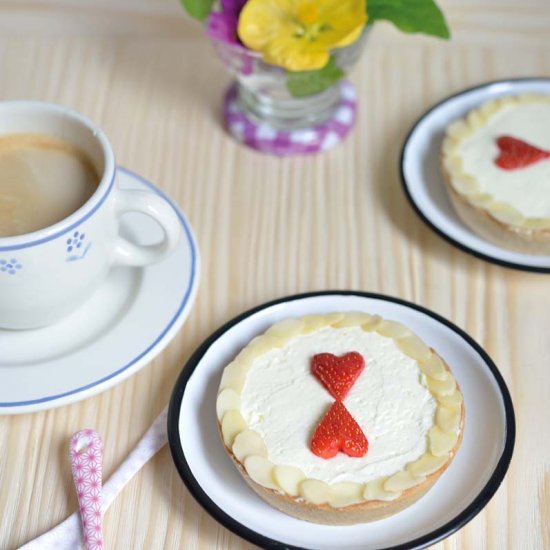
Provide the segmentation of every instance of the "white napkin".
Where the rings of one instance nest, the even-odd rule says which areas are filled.
[[[115,498],[129,481],[167,442],[167,406],[154,422],[126,459],[112,475],[108,481],[104,484],[102,492],[102,513],[104,514]],[[80,550],[84,549],[82,528],[78,510],[56,527],[21,547],[20,550]]]

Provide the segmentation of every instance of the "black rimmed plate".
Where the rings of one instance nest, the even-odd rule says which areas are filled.
[[[181,373],[171,398],[168,417],[168,436],[174,462],[188,489],[209,514],[226,527],[251,542],[268,549],[301,548],[325,550],[342,549],[404,549],[423,548],[453,533],[473,518],[488,502],[499,486],[507,470],[512,454],[515,436],[514,411],[507,387],[495,364],[475,341],[452,323],[425,308],[391,297],[367,293],[334,291],[291,296],[252,309],[222,326],[197,349]],[[402,322],[411,327],[450,364],[463,392],[466,412],[466,421],[463,442],[453,463],[428,493],[411,507],[389,518],[372,523],[341,527],[312,524],[287,516],[265,503],[246,484],[226,454],[218,435],[215,402],[222,369],[248,341],[281,319],[315,313],[351,310],[365,311]]]
[[[550,273],[550,256],[529,255],[504,249],[487,241],[463,224],[455,212],[447,195],[440,168],[440,150],[446,127],[455,120],[464,116],[471,110],[490,100],[503,96],[527,93],[537,93],[550,94],[550,78],[527,78],[492,82],[469,89],[447,98],[436,105],[423,115],[413,127],[405,141],[401,156],[401,178],[406,195],[418,215],[438,234],[459,248],[482,259],[511,268],[537,272]]]

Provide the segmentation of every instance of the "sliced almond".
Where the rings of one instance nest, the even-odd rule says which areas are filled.
[[[468,197],[468,201],[474,206],[481,208],[485,208],[493,201],[493,197],[489,194],[485,193],[477,193],[475,194],[470,194]]]
[[[331,325],[331,326],[337,323],[343,319],[345,314],[343,313],[331,313],[325,315],[325,318],[327,325]]]
[[[300,483],[305,480],[305,475],[301,470],[295,467],[283,465],[276,465],[273,471],[273,477],[278,486],[287,494],[293,496],[297,496],[299,493]]]
[[[457,431],[459,427],[461,418],[461,406],[451,407],[444,406],[440,405],[437,409],[436,414],[436,423],[444,432],[448,432]]]
[[[376,330],[377,326],[382,322],[382,318],[378,315],[372,315],[370,320],[367,322],[362,324],[361,327],[363,330],[367,332],[371,331]]]
[[[393,321],[387,320],[383,320],[376,326],[376,332],[384,336],[396,339],[397,338],[402,338],[412,333],[406,326],[400,323]]]
[[[530,229],[550,229],[550,218],[528,218],[523,221],[523,227]]]
[[[484,118],[481,114],[479,110],[472,110],[467,116],[467,122],[470,128],[470,130],[473,129],[479,128],[484,122]]]
[[[223,439],[227,447],[231,448],[238,433],[239,433],[246,429],[247,425],[239,412],[235,410],[231,410],[226,412],[222,419],[221,426]]]
[[[243,369],[247,370],[251,365],[253,361],[259,356],[258,349],[255,349],[251,346],[252,342],[250,342],[247,346],[240,351],[236,357],[234,362],[236,362],[241,365],[242,365]]]
[[[489,101],[480,107],[480,111],[483,116],[487,118],[491,116],[497,112],[500,108],[500,106],[497,102],[493,101]]]
[[[364,485],[356,482],[339,482],[331,486],[331,497],[329,503],[332,507],[339,508],[356,504],[363,501],[363,497]]]
[[[448,395],[437,395],[437,401],[441,404],[445,406],[454,407],[461,405],[463,401],[463,397],[461,393],[457,388],[454,392]]]
[[[448,156],[444,158],[443,163],[448,172],[453,175],[458,174],[463,174],[463,163],[460,157],[456,155],[451,155],[453,156]],[[451,180],[451,182],[454,187],[454,181]]]
[[[399,492],[404,491],[421,483],[426,479],[423,477],[416,477],[412,475],[409,471],[405,470],[397,473],[391,476],[385,481],[384,485],[384,489],[388,491]]]
[[[520,103],[550,103],[550,97],[544,96],[534,93],[525,93],[520,96],[516,96],[516,100]]]
[[[429,430],[428,434],[430,450],[433,455],[437,457],[448,455],[457,442],[458,436],[457,432],[444,432],[438,426],[434,426]]]
[[[248,474],[253,481],[266,488],[278,490],[278,487],[274,480],[273,475],[274,465],[262,456],[253,455],[247,457],[244,462],[244,466]]]
[[[479,194],[479,184],[475,178],[462,172],[458,172],[453,176],[452,183],[453,187],[460,193],[464,195],[473,196]]]
[[[329,485],[319,480],[307,479],[300,484],[300,495],[307,501],[313,504],[318,505],[329,502],[331,495],[331,489]]]
[[[245,381],[247,370],[240,361],[235,360],[227,366],[225,368],[222,374],[220,385],[220,390],[228,389],[232,389],[238,394],[240,394]]]
[[[299,319],[287,319],[273,325],[266,331],[265,336],[271,336],[277,338],[281,338],[287,340],[296,336],[301,333],[304,326],[303,320]]]
[[[282,347],[286,344],[287,339],[280,337],[270,336],[265,334],[256,337],[245,347],[237,357],[237,360],[241,360],[243,363],[250,364],[256,359],[267,352],[273,349]]]
[[[365,487],[363,494],[364,500],[372,500],[389,501],[397,499],[401,495],[401,491],[393,492],[395,491],[389,491],[384,488],[385,483],[387,478],[381,478],[368,482]]]
[[[501,97],[494,100],[495,102],[499,107],[499,109],[505,107],[510,106],[516,103],[517,103],[517,101],[516,97],[512,96],[503,96],[505,97]]]
[[[428,360],[432,354],[430,348],[417,336],[411,332],[410,334],[396,340],[396,344],[404,354],[420,362]]]
[[[506,224],[515,225],[520,225],[523,223],[524,219],[523,215],[511,205],[507,203],[494,201],[489,205],[489,209],[492,215],[498,220]]]
[[[267,458],[267,450],[264,442],[257,432],[246,428],[245,430],[237,434],[232,445],[232,451],[234,455],[240,462],[244,462],[245,458],[249,456],[256,455]]]
[[[448,373],[441,358],[435,353],[431,353],[430,357],[420,362],[420,368],[422,372],[431,378],[441,381],[447,379]]]
[[[335,323],[332,323],[332,326],[336,328],[342,328],[356,326],[360,326],[370,322],[373,316],[366,313],[360,312],[348,312],[341,320]]]
[[[455,390],[456,386],[456,381],[452,375],[448,371],[445,379],[441,380],[437,380],[428,376],[426,378],[428,387],[432,393],[437,396],[444,395],[448,395],[452,394]]]
[[[468,134],[468,126],[466,122],[462,120],[458,120],[453,123],[447,128],[447,135],[448,135],[456,139],[461,139]]]
[[[256,359],[268,351],[275,348],[284,346],[283,340],[264,335],[260,335],[251,340],[249,344],[239,352],[234,361],[241,364],[245,370],[249,368],[255,359]]]
[[[240,410],[241,405],[240,396],[232,389],[228,388],[223,390],[218,394],[216,402],[216,411],[218,420],[221,421],[226,412],[230,410]]]
[[[430,453],[425,453],[423,456],[414,462],[407,464],[407,470],[415,477],[423,478],[426,476],[430,475],[438,470],[449,460],[447,455],[437,457]]]
[[[455,139],[448,136],[444,139],[442,146],[442,151],[444,155],[452,155],[456,154],[459,144]]]
[[[308,333],[316,331],[324,327],[328,324],[326,317],[322,315],[315,314],[311,314],[303,317],[301,319],[303,323],[303,332]]]

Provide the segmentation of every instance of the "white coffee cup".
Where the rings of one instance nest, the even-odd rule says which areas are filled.
[[[89,157],[101,179],[95,192],[83,206],[61,221],[43,229],[27,234],[0,238],[0,329],[26,329],[40,327],[54,323],[80,306],[103,281],[111,268],[117,265],[144,266],[162,260],[175,248],[181,235],[181,226],[173,209],[164,199],[150,191],[118,189],[113,150],[104,133],[86,118],[61,106],[37,101],[0,101],[0,134],[33,133],[43,134],[63,139],[80,149]],[[155,219],[164,230],[164,238],[159,244],[143,246],[130,242],[119,234],[120,216],[129,211],[141,212]]]

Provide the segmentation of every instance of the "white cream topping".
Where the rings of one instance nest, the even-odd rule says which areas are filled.
[[[470,136],[462,141],[458,151],[463,163],[463,170],[477,179],[481,191],[490,194],[498,201],[510,204],[524,216],[534,218],[550,218],[550,159],[545,159],[527,167],[513,170],[503,170],[494,163],[500,152],[495,140],[499,137],[506,135],[520,139],[543,150],[550,151],[550,103],[518,103],[506,105],[489,118],[490,119]]]
[[[301,469],[307,477],[331,483],[343,481],[365,482],[403,470],[407,464],[419,458],[427,449],[427,432],[434,424],[435,400],[427,388],[425,378],[415,361],[402,353],[391,339],[374,332],[367,332],[356,326],[347,328],[324,328],[313,333],[295,337],[284,348],[274,349],[257,358],[250,367],[241,396],[241,413],[248,426],[262,437],[268,450],[268,458],[273,464],[294,466]],[[326,352],[339,355],[355,350],[365,358],[366,366],[343,402],[365,434],[369,442],[369,450],[363,458],[353,458],[341,453],[331,459],[323,459],[311,453],[309,445],[312,434],[325,413],[335,400],[310,371],[312,355]]]

